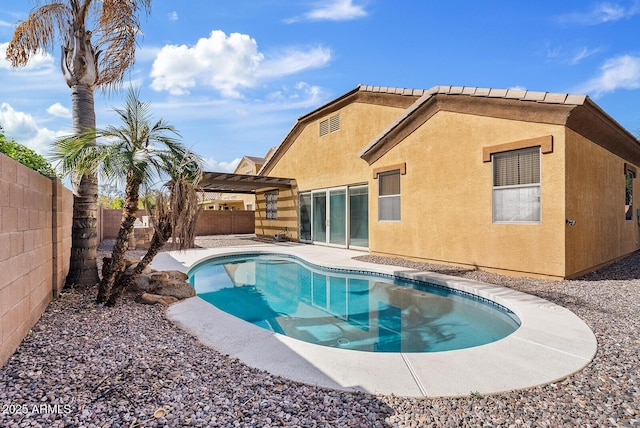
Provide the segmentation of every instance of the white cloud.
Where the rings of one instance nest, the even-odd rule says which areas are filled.
[[[71,118],[72,116],[71,111],[67,108],[63,106],[59,103],[54,103],[56,104],[51,105],[47,110],[48,113],[56,117],[67,118]]]
[[[316,107],[322,103],[324,96],[323,92],[319,86],[311,85],[305,82],[297,82],[292,88],[288,87],[283,87],[281,90],[270,93],[267,97],[268,100],[278,104],[284,106],[288,109],[297,108],[309,108]]]
[[[176,11],[172,11],[172,12],[168,14],[168,17],[170,21],[176,21],[180,18],[178,18],[178,13]]]
[[[31,70],[48,69],[54,67],[54,57],[47,52],[43,52],[33,56],[29,61],[25,67],[20,67],[19,69],[27,70]],[[6,55],[7,49],[9,42],[0,43],[0,69],[12,69],[11,63],[6,59]]]
[[[558,22],[566,24],[595,25],[604,23],[617,21],[623,19],[627,19],[639,13],[640,13],[640,2],[636,1],[630,6],[625,7],[615,3],[604,2],[596,4],[589,12],[578,12],[568,14],[558,17]]]
[[[331,53],[330,49],[322,47],[317,47],[308,51],[290,50],[285,52],[276,58],[268,59],[264,61],[257,73],[258,77],[265,78],[279,77],[297,73],[306,69],[318,68],[328,64],[331,58]]]
[[[546,52],[546,57],[551,60],[565,64],[576,65],[588,58],[594,55],[601,53],[604,49],[600,47],[596,48],[590,48],[586,46],[577,46],[566,48],[563,46],[548,46]]]
[[[7,103],[2,103],[0,106],[0,124],[3,128],[7,138],[16,140],[19,143],[27,146],[43,155],[49,151],[48,146],[56,139],[69,133],[59,131],[55,131],[38,127],[36,121],[30,114],[17,111]]]
[[[211,157],[204,159],[205,163],[205,170],[215,172],[225,172],[232,173],[235,169],[239,163],[241,159],[237,158],[229,162],[220,162]]]
[[[184,95],[189,93],[189,89],[200,83],[210,86],[218,90],[226,97],[239,97],[236,87],[252,87],[255,83],[255,76],[257,68],[263,57],[258,51],[256,41],[247,35],[233,33],[228,36],[220,30],[212,32],[208,38],[201,38],[194,47],[170,45],[164,46],[158,54],[153,64],[151,74],[153,80],[151,87],[156,91],[166,90],[175,95]]]
[[[141,62],[150,62],[156,59],[157,55],[161,52],[162,48],[155,46],[143,45],[136,48],[136,52],[135,53],[136,57],[136,61]]]
[[[352,20],[367,16],[367,12],[363,5],[357,5],[353,3],[353,0],[325,0],[321,1],[317,1],[314,7],[309,11],[301,16],[295,17],[285,20],[286,23],[291,23],[308,20],[315,21],[320,20],[343,21]]]
[[[594,97],[598,97],[605,93],[612,92],[619,88],[631,90],[640,88],[640,57],[636,57],[628,55],[618,57],[608,60],[601,68],[601,74],[579,86],[577,92],[588,94]]]
[[[571,60],[571,64],[575,64],[574,65],[579,63],[583,60],[589,57],[601,52],[601,49],[598,48],[594,49],[589,49],[588,47],[584,47],[581,49],[576,53],[574,55]]]
[[[275,122],[283,121],[290,126],[297,116],[328,101],[329,96],[320,87],[303,82],[299,82],[292,86],[284,86],[278,90],[268,93],[262,101],[254,99],[215,99],[196,96],[153,102],[154,111],[161,117],[171,117],[179,121],[198,121],[205,119],[212,121],[214,125],[222,124],[230,129],[247,131],[250,125],[262,130]],[[247,117],[251,117],[251,121],[246,121]]]
[[[305,51],[292,49],[266,60],[264,55],[259,52],[257,42],[246,34],[233,33],[228,36],[222,31],[212,31],[209,37],[198,40],[195,46],[189,47],[185,45],[165,45],[156,56],[150,75],[153,79],[150,87],[157,91],[165,90],[174,95],[186,95],[199,84],[216,89],[226,98],[241,98],[240,89],[255,87],[261,79],[273,78],[289,75],[306,69],[319,67],[328,63],[332,57],[329,49],[318,47]]]

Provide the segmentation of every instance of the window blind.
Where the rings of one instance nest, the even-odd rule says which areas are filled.
[[[381,173],[379,176],[379,196],[400,195],[400,175],[399,171],[394,171],[389,173]]]
[[[494,186],[507,186],[533,184],[540,183],[540,149],[537,147],[510,152],[498,153],[493,155],[494,169]]]

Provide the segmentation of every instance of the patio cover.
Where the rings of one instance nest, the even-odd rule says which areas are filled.
[[[200,185],[205,192],[234,193],[240,193],[254,194],[256,190],[268,188],[291,188],[292,179],[286,178],[226,173],[218,172],[204,172]]]

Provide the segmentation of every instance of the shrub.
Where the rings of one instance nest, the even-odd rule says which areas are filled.
[[[4,134],[0,131],[0,153],[3,153],[31,169],[45,176],[51,177],[58,176],[51,165],[44,157],[33,150],[13,140],[7,140]]]

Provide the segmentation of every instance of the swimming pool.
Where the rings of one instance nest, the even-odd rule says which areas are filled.
[[[265,254],[241,254],[214,258],[194,267],[189,275],[199,297],[226,312],[262,328],[310,343],[344,349],[378,352],[434,352],[469,348],[497,341],[513,333],[520,325],[518,317],[509,310],[491,301],[482,299],[465,292],[422,282],[402,279],[389,275],[321,268],[289,255]]]

